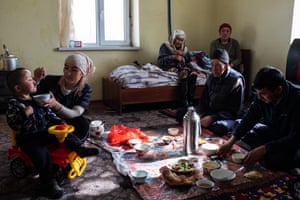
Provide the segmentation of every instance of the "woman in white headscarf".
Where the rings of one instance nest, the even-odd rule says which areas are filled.
[[[39,93],[44,93],[51,92],[51,99],[43,106],[47,106],[53,109],[57,114],[57,115],[66,120],[67,123],[73,125],[75,128],[74,134],[80,138],[82,142],[89,136],[89,126],[90,120],[82,116],[88,107],[92,93],[92,88],[86,81],[89,75],[95,72],[95,67],[92,61],[86,54],[80,53],[75,53],[68,56],[65,60],[63,71],[63,75],[45,75],[45,68],[40,68],[36,69],[34,73],[34,79],[38,82],[37,91]]]

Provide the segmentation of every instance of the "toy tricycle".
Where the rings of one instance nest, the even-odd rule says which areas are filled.
[[[82,158],[78,156],[76,152],[68,150],[64,145],[64,141],[68,134],[74,132],[74,126],[63,124],[55,125],[48,128],[48,132],[55,135],[59,141],[59,145],[49,146],[50,153],[53,164],[57,166],[63,170],[66,174],[69,179],[72,179],[82,174],[86,167],[86,158]],[[15,132],[10,128],[10,133],[12,145],[8,150],[8,160],[11,160],[10,165],[10,170],[13,175],[18,178],[23,178],[27,176],[30,170],[30,169],[34,169],[34,164],[30,160],[28,156],[17,146]]]

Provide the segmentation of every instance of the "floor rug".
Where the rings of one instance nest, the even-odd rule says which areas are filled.
[[[163,109],[159,111],[161,113],[167,116],[174,118],[176,118],[176,111],[178,110],[171,108],[166,108],[168,109]]]
[[[143,199],[131,186],[126,177],[121,176],[116,170],[110,154],[99,147],[100,153],[97,157],[88,158],[88,162],[86,170],[80,177],[64,182],[62,186],[65,190],[64,195],[60,200],[90,200],[94,199],[109,200],[115,199],[122,200],[139,200]],[[35,181],[34,177],[29,176],[23,179],[18,179],[12,176],[10,172],[10,161],[7,160],[7,150],[11,145],[5,115],[3,112],[0,116],[0,173],[0,199],[33,200],[46,200],[47,198],[39,196],[35,193]],[[87,115],[91,120],[104,120],[106,130],[109,130],[112,125],[117,124],[123,124],[129,127],[151,128],[156,127],[166,127],[173,126],[177,123],[175,119],[159,112],[160,108],[156,110],[141,110],[133,112],[125,112],[121,115],[100,103],[92,105]],[[231,200],[235,199],[243,200],[242,198],[249,200],[254,199],[284,199],[292,199],[286,196],[287,187],[286,184],[289,180],[283,179],[264,187],[246,191],[240,191],[240,193],[229,193],[225,196],[218,198]],[[87,142],[86,145],[98,147],[98,146]],[[272,196],[266,197],[266,195],[272,195],[277,193],[277,196]],[[260,198],[255,194],[258,193]],[[243,196],[236,196],[241,194]]]

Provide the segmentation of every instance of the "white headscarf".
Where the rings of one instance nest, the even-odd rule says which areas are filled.
[[[67,64],[71,66],[75,66],[79,68],[83,73],[86,76],[90,74],[90,73],[94,73],[95,69],[95,65],[94,67],[93,62],[86,54],[78,52],[68,56],[65,60],[65,64]]]
[[[76,94],[80,95],[82,94],[80,94],[85,85],[87,80],[87,76],[95,72],[95,67],[92,60],[85,54],[80,52],[77,52],[73,54],[68,56],[65,60],[65,65],[75,66],[78,67],[83,74],[83,76],[79,82],[78,82],[77,86],[74,90]],[[67,92],[64,90],[65,80],[63,76],[62,77],[59,82],[59,85],[61,86],[62,92],[65,94],[67,94],[71,91]]]

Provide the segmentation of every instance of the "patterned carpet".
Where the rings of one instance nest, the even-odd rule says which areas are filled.
[[[141,199],[134,189],[131,186],[128,179],[120,175],[116,170],[112,161],[111,155],[99,147],[100,153],[97,157],[88,158],[87,167],[82,175],[72,180],[65,180],[62,186],[65,191],[64,196],[60,199],[71,200],[83,199],[87,200],[91,199],[114,200],[139,200]],[[31,176],[29,176],[23,179],[18,179],[12,176],[10,172],[10,163],[7,159],[7,149],[11,146],[10,139],[4,113],[0,113],[0,195],[0,199],[29,200],[39,199],[37,200],[47,199],[36,194],[36,187],[37,179]],[[95,120],[101,120],[105,122],[105,129],[108,130],[113,124],[123,124],[130,127],[148,128],[162,126],[168,126],[177,123],[174,119],[168,117],[160,113],[158,109],[146,108],[147,111],[137,107],[129,108],[121,116],[107,107],[98,102],[99,103],[92,103],[89,111],[87,114],[90,119]],[[90,146],[97,146],[97,144],[93,144],[90,139],[85,145]]]
[[[111,155],[103,149],[99,148],[100,154],[96,157],[88,158],[87,167],[82,175],[72,180],[67,180],[63,181],[62,186],[65,192],[61,199],[66,200],[79,200],[83,199],[88,200],[98,199],[105,200],[140,200],[142,199],[136,191],[132,187],[127,177],[121,176],[117,171],[112,161]],[[161,108],[155,107],[137,107],[135,106],[127,108],[123,115],[119,115],[101,103],[97,102],[92,104],[87,115],[92,120],[101,120],[105,122],[105,129],[109,130],[112,125],[117,124],[123,124],[129,127],[139,127],[141,130],[150,128],[169,127],[177,124],[174,118],[166,116],[160,112]],[[11,145],[8,131],[8,127],[6,123],[5,116],[2,111],[0,115],[0,199],[29,200],[43,200],[47,198],[41,196],[36,193],[36,186],[37,180],[34,176],[29,176],[23,179],[18,179],[12,176],[10,172],[10,161],[7,160],[7,150]],[[293,177],[286,177],[275,181],[271,184],[260,188],[254,188],[250,190],[228,193],[218,197],[217,199],[232,200],[247,200],[251,199],[255,200],[260,199],[264,200],[271,199],[293,199],[290,194],[288,188],[288,184]],[[84,145],[98,147],[100,146],[93,139],[89,139]]]

